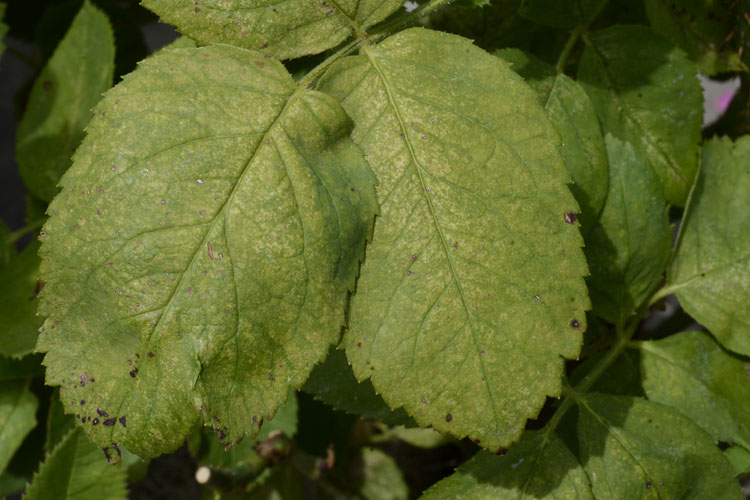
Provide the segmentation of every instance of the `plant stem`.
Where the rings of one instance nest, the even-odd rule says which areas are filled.
[[[565,45],[557,61],[555,68],[558,75],[563,73],[568,58],[578,39],[585,30],[586,28],[583,26],[579,26],[572,32]]]
[[[10,242],[15,243],[27,233],[35,230],[41,227],[47,218],[40,218],[30,223],[18,230],[10,233]]]

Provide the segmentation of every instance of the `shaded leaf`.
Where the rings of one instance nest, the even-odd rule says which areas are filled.
[[[42,359],[42,355],[28,355],[19,359],[15,359],[8,357],[0,356],[0,381],[2,381],[44,375],[44,369],[41,363]]]
[[[729,355],[712,339],[702,332],[693,331],[680,333],[655,342],[641,342],[636,345],[640,353],[643,386],[649,399],[671,406],[690,418],[708,432],[717,441],[736,442],[750,449],[750,363]]]
[[[744,71],[748,69],[740,58],[740,47],[742,42],[735,31],[735,24],[742,19],[742,10],[737,2],[727,2],[712,0],[655,0],[644,2],[649,21],[654,30],[666,36],[683,49],[696,63],[700,72],[708,76],[727,71]]]
[[[48,453],[52,451],[58,443],[62,441],[71,430],[75,428],[75,420],[73,416],[64,413],[64,408],[60,400],[59,394],[59,390],[55,390],[50,397],[50,405],[47,414],[45,449]]]
[[[666,203],[660,182],[650,165],[630,144],[607,134],[606,141],[609,163],[609,194],[601,216],[588,237],[585,251],[592,275],[588,282],[594,313],[614,324],[622,325],[650,295],[661,281],[669,257],[672,235]]]
[[[578,397],[580,410],[578,424],[580,458],[592,483],[592,489],[596,498],[638,499],[645,498],[743,498],[730,465],[714,445],[710,436],[690,420],[669,407],[638,398],[592,394]]]
[[[637,26],[615,26],[591,34],[579,64],[578,78],[594,104],[605,132],[609,132],[619,139],[631,143],[635,149],[648,159],[663,184],[666,198],[673,205],[683,207],[697,169],[702,115],[702,92],[693,63],[689,61],[684,53],[665,38],[648,28]]]
[[[524,78],[527,84],[533,88],[538,94],[540,102],[545,105],[548,100],[557,76],[555,69],[550,65],[539,59],[534,55],[515,48],[505,48],[495,52],[494,54],[509,63],[514,71]]]
[[[750,218],[739,214],[750,214],[750,137],[744,136],[735,143],[725,138],[712,140],[704,144],[701,169],[683,221],[674,259],[667,276],[669,290],[676,294],[683,308],[700,323],[708,328],[720,343],[730,350],[750,356],[750,256]]]
[[[457,36],[410,28],[378,44],[363,48],[363,55],[345,58],[333,65],[320,82],[320,88],[338,98],[355,122],[354,139],[363,148],[378,178],[381,212],[352,303],[351,324],[342,341],[357,378],[372,377],[373,385],[390,406],[402,406],[419,424],[460,437],[467,435],[494,450],[517,439],[527,418],[536,415],[548,395],[559,395],[563,357],[577,357],[588,304],[582,278],[586,271],[577,224],[573,224],[577,206],[565,183],[570,181],[557,150],[558,138],[533,92],[502,62]]]
[[[321,52],[335,46],[353,34],[360,35],[369,27],[384,19],[402,6],[403,0],[292,0],[280,2],[269,0],[246,0],[240,4],[214,0],[208,0],[197,3],[192,0],[143,0],[143,5],[160,16],[162,21],[176,26],[181,33],[194,39],[200,44],[225,43],[245,48],[261,50],[265,54],[281,59],[288,59]]]
[[[389,425],[403,425],[415,428],[415,423],[402,408],[392,410],[375,391],[370,380],[365,380],[358,382],[349,365],[344,351],[331,349],[323,365],[314,368],[302,389],[306,392],[311,394],[317,399],[339,410],[358,415],[362,418],[377,419]]]
[[[26,436],[36,425],[35,415],[38,407],[38,401],[34,394],[29,390],[29,385],[27,381],[20,380],[16,381],[5,381],[0,384],[0,472],[4,471],[10,460],[23,441]]]
[[[40,262],[38,255],[39,244],[35,241],[30,244],[6,266],[0,270],[0,333],[0,355],[16,358],[20,358],[33,352],[36,344],[39,328],[44,320],[36,315],[38,301],[37,295],[41,286],[38,279]]]
[[[243,49],[218,46],[167,50],[145,60],[137,70],[106,95],[87,129],[88,134],[63,180],[64,191],[51,204],[41,251],[46,285],[42,310],[48,317],[37,349],[46,352],[47,383],[61,386],[61,398],[68,412],[80,414],[88,436],[100,447],[119,442],[144,458],[177,448],[201,412],[206,423],[227,427],[225,444],[256,434],[263,419],[269,419],[286,399],[289,387],[299,387],[332,343],[338,342],[345,304],[376,209],[372,176],[358,148],[349,139],[350,122],[337,102],[323,94],[296,87],[281,63]],[[73,400],[86,399],[85,409],[69,403]]]
[[[434,448],[448,444],[455,441],[451,436],[438,432],[430,428],[407,428],[403,426],[398,426],[385,430],[385,435],[390,439],[397,439],[413,446],[427,449]]]
[[[331,475],[333,482],[337,480],[343,489],[354,489],[358,494],[357,498],[361,498],[369,500],[405,500],[409,498],[409,489],[404,479],[403,474],[395,459],[379,449],[365,446],[356,450],[356,456],[347,458],[343,464]],[[342,498],[338,495],[326,495],[324,491],[320,491],[322,498]]]
[[[46,201],[51,200],[56,193],[58,180],[70,165],[70,158],[82,140],[84,127],[91,117],[91,108],[99,101],[101,94],[111,86],[114,64],[114,41],[111,28],[105,15],[86,0],[70,28],[34,84],[25,113],[19,125],[16,138],[16,151],[21,177],[33,195]]]
[[[49,455],[33,478],[24,495],[24,500],[47,500],[68,499],[74,500],[126,499],[126,489],[125,472],[123,468],[110,466],[101,450],[88,441],[81,430],[70,431]]]
[[[606,0],[526,0],[521,3],[519,10],[520,14],[525,18],[538,23],[555,27],[568,29],[590,24],[601,9],[606,4]]]
[[[734,445],[724,450],[724,454],[734,469],[737,475],[750,473],[750,451],[738,445]]]
[[[2,269],[17,253],[16,249],[12,241],[10,232],[6,224],[0,219],[0,269]]]
[[[480,452],[457,469],[455,473],[427,490],[421,498],[425,500],[452,499],[459,498],[486,499],[552,498],[559,499],[593,499],[588,478],[581,465],[573,454],[553,432],[541,431],[527,431],[518,443],[514,444],[504,456],[498,456],[485,451]]]

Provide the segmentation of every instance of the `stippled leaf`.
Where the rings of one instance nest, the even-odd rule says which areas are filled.
[[[578,422],[579,456],[592,483],[592,489],[596,498],[638,499],[647,498],[703,498],[742,499],[741,492],[731,467],[705,431],[672,408],[638,398],[592,394],[579,397],[580,409]]]
[[[702,115],[702,93],[694,65],[683,52],[665,38],[648,28],[637,26],[614,26],[590,35],[579,65],[578,78],[593,102],[605,130],[620,139],[630,143],[649,160],[662,182],[667,200],[674,205],[683,207],[697,169]]]
[[[0,472],[4,471],[14,453],[22,443],[25,437],[36,425],[36,420],[35,416],[38,404],[37,398],[29,389],[29,381],[19,380],[17,381],[3,381],[0,385]]]
[[[588,304],[582,277],[587,272],[574,215],[578,208],[565,183],[570,181],[557,149],[559,139],[533,93],[505,63],[473,46],[467,39],[420,29],[409,29],[336,64],[325,76],[319,86],[339,99],[356,124],[352,137],[364,150],[379,180],[381,212],[352,304],[351,323],[343,341],[357,378],[371,377],[374,387],[389,405],[402,406],[419,423],[459,437],[467,435],[494,450],[517,439],[527,418],[537,414],[547,395],[559,395],[563,357],[577,357]]]
[[[586,237],[598,218],[606,199],[609,179],[607,153],[596,112],[587,94],[577,82],[563,74],[556,74],[554,68],[531,55],[515,49],[506,49],[495,53],[500,57],[511,63],[511,67],[525,79],[537,92],[549,118],[562,139],[561,151],[567,168],[574,181],[570,188],[581,208],[580,219],[582,234]]]
[[[24,500],[80,500],[123,499],[127,497],[125,470],[120,466],[110,466],[101,450],[88,441],[84,433],[80,429],[69,432],[49,455],[33,478],[23,497]]]
[[[317,399],[339,410],[358,415],[362,418],[377,419],[389,425],[402,425],[414,427],[415,423],[402,408],[392,410],[375,391],[370,380],[357,381],[343,351],[332,349],[323,365],[315,367],[302,390],[313,395]]]
[[[641,342],[636,345],[640,355],[643,386],[649,399],[671,406],[690,418],[708,432],[717,441],[736,442],[750,449],[750,363],[729,355],[709,336],[702,332],[692,331],[680,333],[659,341]]]
[[[606,139],[610,176],[607,200],[600,218],[587,240],[585,251],[592,274],[588,282],[594,313],[614,324],[623,325],[662,280],[662,275],[667,265],[672,237],[662,186],[650,165],[630,144],[607,135]]]
[[[38,302],[37,297],[42,284],[38,281],[40,260],[37,254],[40,245],[36,242],[32,242],[18,255],[12,258],[10,262],[0,270],[0,317],[0,355],[16,358],[20,358],[33,352],[36,344],[39,328],[44,320],[36,315]]]
[[[546,498],[579,500],[594,499],[589,483],[589,479],[575,456],[553,432],[541,431],[527,431],[519,442],[513,445],[505,455],[497,456],[488,452],[481,452],[457,469],[454,474],[429,489],[421,499],[432,500],[463,498],[482,499],[499,499]]]
[[[351,125],[340,105],[329,96],[297,87],[280,63],[244,49],[221,45],[167,50],[142,62],[141,67],[105,96],[87,130],[88,134],[63,181],[64,191],[53,201],[42,239],[42,273],[47,283],[41,310],[48,317],[37,349],[46,352],[47,383],[61,386],[61,398],[68,412],[82,415],[79,421],[95,444],[123,443],[140,456],[153,456],[178,447],[201,412],[207,424],[225,429],[225,444],[256,434],[263,419],[270,419],[286,398],[290,386],[299,387],[339,337],[347,293],[352,289],[360,258],[376,209],[373,177],[359,150],[348,137]]]
[[[70,28],[34,84],[25,113],[19,125],[16,138],[16,150],[20,174],[30,191],[39,198],[49,202],[57,192],[57,184],[60,177],[70,165],[71,157],[84,136],[84,127],[91,117],[91,108],[99,101],[101,94],[111,86],[114,67],[114,41],[111,28],[105,15],[86,0]]]
[[[201,44],[224,43],[246,48],[260,50],[265,54],[281,59],[288,59],[321,52],[338,44],[353,34],[361,36],[367,28],[384,19],[402,6],[403,0],[289,0],[280,2],[276,0],[245,0],[241,2],[228,2],[220,0],[207,0],[197,3],[192,0],[144,0],[143,5],[160,16],[162,21],[176,26],[180,32],[191,37]]]
[[[735,24],[743,21],[743,10],[739,2],[730,2],[711,0],[653,0],[644,2],[650,25],[660,33],[666,36],[688,53],[698,66],[700,72],[707,75],[713,75],[719,72],[748,70],[740,57],[743,40],[735,31]]]
[[[726,138],[710,140],[703,148],[701,170],[693,190],[678,242],[674,260],[668,272],[668,288],[675,293],[684,309],[700,323],[707,327],[722,345],[731,350],[750,356],[750,218],[744,215],[750,213],[750,136],[744,136],[735,143]]]

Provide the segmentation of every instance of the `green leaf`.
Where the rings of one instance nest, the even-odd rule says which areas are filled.
[[[70,165],[70,157],[83,139],[84,127],[91,117],[90,111],[99,100],[102,93],[111,86],[114,66],[114,41],[111,28],[105,15],[86,0],[65,36],[35,82],[23,117],[19,125],[16,138],[16,151],[21,177],[33,195],[45,201],[51,200],[56,193],[58,180]]]
[[[591,273],[588,284],[594,313],[614,324],[622,325],[649,296],[660,283],[669,258],[672,234],[662,187],[650,164],[628,143],[607,135],[606,140],[610,176],[607,200],[600,218],[587,239],[585,250]]]
[[[668,291],[676,294],[683,308],[702,325],[706,326],[721,344],[730,350],[750,356],[750,236],[750,218],[739,215],[750,213],[750,136],[744,136],[735,143],[726,138],[712,140],[704,144],[701,169],[695,184],[683,222],[673,262],[668,272]]]
[[[575,81],[563,74],[556,74],[555,69],[534,56],[515,49],[504,49],[494,54],[511,63],[512,70],[520,74],[537,93],[552,123],[562,139],[561,151],[567,168],[575,182],[569,187],[581,207],[580,220],[582,234],[586,237],[599,216],[606,198],[609,179],[606,148],[595,109],[588,96],[580,85]]]
[[[323,365],[315,367],[303,388],[305,392],[311,394],[317,399],[339,410],[358,415],[362,418],[379,420],[389,425],[402,425],[416,428],[416,424],[402,408],[391,409],[376,392],[370,380],[357,381],[343,351],[335,349],[331,349]]]
[[[724,450],[724,454],[738,475],[750,473],[750,451],[738,445],[732,446]]]
[[[6,224],[0,219],[0,270],[9,263],[13,257],[17,255],[17,252],[11,238],[11,234]]]
[[[67,499],[76,500],[125,499],[127,494],[124,468],[109,465],[101,450],[88,441],[82,431],[74,430],[69,433],[48,456],[32,480],[23,497],[24,500],[59,500]]]
[[[587,272],[574,215],[578,208],[565,183],[570,181],[557,149],[559,139],[532,91],[501,61],[473,46],[468,39],[421,29],[409,29],[375,46],[365,46],[361,56],[344,58],[330,68],[319,87],[337,97],[355,122],[354,139],[364,150],[379,180],[378,190],[381,212],[352,303],[351,324],[342,341],[358,380],[371,376],[374,387],[391,407],[402,406],[421,425],[460,437],[468,436],[493,450],[517,440],[527,418],[537,415],[547,395],[559,395],[563,359],[578,356],[588,303],[582,277]]]
[[[201,412],[206,423],[227,427],[225,444],[256,434],[263,419],[270,419],[287,398],[288,388],[301,386],[314,366],[339,339],[346,302],[375,213],[374,179],[359,150],[348,137],[351,125],[340,105],[327,95],[297,87],[280,63],[244,49],[220,46],[166,50],[146,60],[102,99],[70,169],[60,182],[65,189],[50,205],[51,216],[44,229],[42,274],[46,282],[41,311],[48,317],[37,348],[46,355],[47,383],[59,386],[66,411],[80,414],[88,436],[100,447],[119,442],[141,457],[153,456],[178,448]]]
[[[696,63],[700,72],[707,75],[730,71],[747,71],[747,68],[740,58],[741,40],[734,31],[735,25],[742,17],[742,9],[738,7],[738,2],[724,2],[712,0],[655,0],[644,2],[650,25],[657,31],[670,39],[684,50]]]
[[[389,441],[394,439],[402,441],[412,446],[428,449],[433,448],[456,442],[451,436],[438,432],[431,428],[408,428],[400,425],[395,427],[384,430],[384,434],[376,435],[372,442]]]
[[[683,207],[697,170],[702,114],[702,92],[693,63],[668,40],[648,28],[637,26],[615,26],[591,34],[579,64],[578,79],[592,100],[605,130],[620,139],[630,143],[650,162],[663,184],[667,200],[674,205]]]
[[[639,499],[644,498],[743,498],[731,467],[708,435],[693,422],[669,407],[638,398],[592,394],[579,397],[580,410],[578,424],[581,463],[585,465],[596,498]]]
[[[352,487],[354,482],[357,486],[357,491],[361,498],[369,500],[405,500],[409,498],[409,489],[404,479],[403,474],[395,459],[379,449],[371,447],[363,447],[358,450],[356,458],[348,457],[344,464],[343,473],[339,479],[343,487]]]
[[[278,2],[269,0],[246,0],[240,3],[209,0],[197,3],[192,0],[143,0],[142,4],[157,14],[163,22],[175,25],[181,33],[192,38],[202,45],[225,43],[245,48],[261,50],[265,54],[281,59],[289,59],[321,52],[337,45],[353,34],[361,37],[366,29],[387,17],[401,8],[403,0],[329,0],[325,1],[291,0]]]
[[[527,431],[518,443],[514,444],[505,455],[500,456],[484,451],[480,452],[457,469],[455,473],[427,490],[421,498],[427,500],[470,498],[478,500],[532,498],[574,499],[579,500],[594,498],[589,485],[589,479],[575,456],[555,434],[545,431]]]
[[[59,442],[60,442],[66,437],[70,430],[75,428],[75,420],[73,416],[64,413],[64,407],[60,401],[59,390],[55,390],[50,397],[50,405],[47,413],[45,451],[51,452]]]
[[[36,344],[39,328],[42,324],[42,319],[36,315],[37,305],[37,297],[40,287],[40,283],[38,279],[40,260],[38,256],[39,244],[34,241],[25,248],[22,253],[12,259],[9,264],[0,270],[0,326],[0,355],[16,358],[20,358],[33,352]]]
[[[519,13],[525,18],[538,23],[559,28],[571,29],[580,26],[587,26],[606,3],[606,0],[524,0],[519,7]]]
[[[750,449],[750,363],[729,355],[705,333],[694,331],[680,333],[659,341],[636,343],[641,356],[641,367],[643,386],[649,399],[675,408],[693,420],[710,434],[717,441],[736,442]]]
[[[27,381],[20,380],[16,381],[5,381],[0,384],[0,472],[4,471],[10,460],[23,441],[26,436],[36,425],[35,415],[38,407],[38,400],[29,389]]]

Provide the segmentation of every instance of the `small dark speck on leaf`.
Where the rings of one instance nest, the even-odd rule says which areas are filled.
[[[119,457],[123,456],[122,455],[118,445],[115,443],[112,444],[113,449],[117,452],[118,456]]]
[[[407,273],[405,274],[410,275],[412,274],[412,271],[411,270],[407,270]]]
[[[122,426],[125,427],[126,427],[126,416],[124,415],[120,417],[119,416],[119,421]]]
[[[81,405],[85,405],[85,400],[81,400],[80,403]]]
[[[423,397],[422,396],[421,401],[422,403],[426,405],[428,404],[428,401]]]
[[[136,368],[132,370],[128,373],[130,374],[131,378],[135,378],[137,373],[138,373],[138,368]]]
[[[52,85],[53,86],[51,81],[45,81],[43,84],[43,88],[45,91],[49,91],[52,89]]]
[[[652,487],[652,483],[649,481],[647,481],[645,485],[646,489],[650,489]]]
[[[445,418],[446,423],[447,422],[451,422],[453,418],[451,414],[449,413],[448,413]]]
[[[106,458],[109,463],[111,460],[109,450],[109,448],[102,448],[102,452],[103,451]]]
[[[103,425],[106,426],[112,426],[115,424],[116,420],[115,418],[111,418],[103,421]]]
[[[155,357],[154,356],[154,353],[149,351],[148,353],[148,357],[151,358]]]
[[[257,422],[257,417],[258,416],[254,415],[252,417],[252,422],[255,423]]]
[[[270,381],[275,381],[275,379],[273,375],[273,374],[270,373],[269,372],[268,377]]]
[[[564,215],[565,222],[569,224],[572,224],[576,222],[577,218],[576,214],[574,212],[570,211]]]
[[[218,436],[219,440],[224,441],[222,440],[226,439],[226,435],[222,430],[218,428],[214,428],[214,433]]]
[[[96,412],[99,416],[103,416],[104,417],[108,416],[107,412],[104,411],[98,408],[97,407]]]
[[[357,345],[357,347],[361,347],[360,348],[362,347],[362,342],[358,342]]]
[[[99,419],[97,418],[93,418],[92,423],[92,425],[98,425],[99,421]]]
[[[580,325],[578,320],[577,319],[573,319],[570,323],[570,326],[573,328],[578,329]]]

